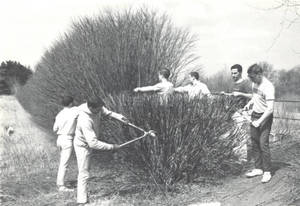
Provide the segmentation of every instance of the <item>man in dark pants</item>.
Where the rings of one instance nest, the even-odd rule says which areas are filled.
[[[253,83],[252,87],[253,93],[252,99],[249,102],[243,109],[248,110],[251,105],[253,105],[253,110],[251,118],[251,127],[250,132],[252,144],[252,153],[255,163],[255,169],[245,175],[248,177],[252,177],[256,176],[263,175],[261,182],[266,183],[271,180],[271,160],[269,144],[269,136],[271,129],[273,119],[273,115],[275,95],[275,89],[272,83],[266,78],[263,75],[262,67],[257,64],[251,65],[248,70],[248,77]]]
[[[231,70],[231,75],[233,82],[232,95],[233,95],[238,109],[242,109],[249,101],[252,97],[252,82],[247,79],[242,78],[242,73],[243,69],[241,65],[239,64],[235,64],[230,68]],[[246,162],[250,160],[250,143],[248,142],[250,139],[248,133],[248,125],[246,125],[244,121],[244,116],[246,115],[250,118],[249,113],[245,112],[241,115],[240,110],[233,114],[232,118],[235,120],[237,128],[241,131],[240,138],[238,139],[238,143],[237,147],[234,148],[234,150],[239,157],[240,162]]]

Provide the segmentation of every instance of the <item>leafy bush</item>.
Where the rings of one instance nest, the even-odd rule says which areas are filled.
[[[230,171],[232,161],[235,159],[233,151],[239,132],[235,130],[231,117],[232,113],[235,109],[231,99],[223,97],[212,99],[197,99],[190,101],[186,97],[178,96],[171,96],[166,100],[162,100],[161,97],[153,96],[131,96],[127,95],[112,96],[106,101],[110,103],[109,107],[114,107],[117,111],[126,115],[137,125],[147,130],[154,129],[157,133],[157,138],[147,137],[135,143],[120,151],[125,163],[139,178],[148,177],[163,189],[167,189],[175,183],[187,176],[189,182],[200,175],[221,176],[227,174],[226,171]],[[134,129],[119,126],[121,124],[109,122],[102,122],[101,135],[102,138],[106,137],[110,142],[114,141],[120,143],[127,141],[142,134]]]
[[[134,87],[150,84],[157,82],[157,71],[164,67],[171,69],[173,75],[171,80],[175,82],[179,72],[185,68],[198,57],[193,52],[195,39],[188,31],[175,27],[166,15],[162,15],[143,9],[136,11],[129,10],[122,12],[114,12],[108,11],[92,18],[88,18],[84,17],[73,23],[68,33],[64,34],[52,47],[45,52],[42,58],[36,67],[36,72],[25,88],[20,91],[18,96],[25,108],[31,112],[44,126],[50,127],[59,108],[58,102],[61,96],[65,93],[69,93],[75,96],[76,101],[82,103],[88,96],[99,96],[103,98],[109,94],[116,93],[123,91],[132,91]],[[27,98],[30,101],[22,101]],[[25,92],[29,97],[24,96]]]

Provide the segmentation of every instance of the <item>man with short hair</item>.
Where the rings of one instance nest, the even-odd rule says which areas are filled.
[[[185,86],[178,87],[173,90],[176,92],[183,93],[187,93],[190,99],[192,99],[196,97],[200,97],[206,96],[210,94],[210,92],[206,84],[202,83],[199,79],[199,73],[197,72],[191,72],[189,75],[189,77],[191,84],[189,84]]]
[[[251,118],[251,127],[250,132],[252,144],[252,153],[255,163],[255,169],[245,175],[248,177],[252,177],[256,176],[263,175],[261,182],[266,183],[271,180],[271,158],[269,144],[269,136],[273,120],[273,115],[275,95],[275,89],[273,85],[267,78],[263,76],[263,72],[262,67],[257,64],[254,64],[248,68],[248,77],[253,83],[252,87],[253,93],[252,99],[249,102],[243,109],[248,110],[251,105],[253,105],[253,110]]]
[[[241,65],[239,64],[235,64],[230,68],[231,72],[231,76],[233,81],[233,90],[231,94],[235,98],[235,102],[238,109],[241,109],[247,104],[252,97],[252,86],[251,82],[247,79],[242,78],[242,73],[243,69]],[[250,160],[251,156],[249,150],[250,143],[248,143],[248,137],[247,132],[248,134],[248,128],[245,128],[245,119],[244,115],[248,116],[245,118],[250,118],[250,116],[247,112],[243,112],[243,114],[241,114],[240,110],[239,110],[233,114],[232,119],[236,122],[237,128],[237,129],[241,131],[239,137],[238,141],[238,145],[234,148],[235,153],[239,156],[239,160],[242,162],[246,162]]]
[[[239,108],[243,108],[252,97],[251,84],[251,83],[249,80],[245,79],[242,78],[242,66],[238,64],[236,64],[231,67],[231,75],[234,82],[233,86],[233,90],[232,94],[237,97],[237,103]]]
[[[89,169],[90,161],[91,149],[106,150],[111,150],[118,149],[120,145],[110,144],[106,143],[98,140],[95,129],[97,125],[95,123],[97,118],[97,114],[100,112],[102,116],[107,116],[125,123],[128,123],[128,121],[123,115],[110,111],[106,108],[104,103],[102,99],[98,98],[91,98],[85,103],[79,106],[79,110],[80,110],[78,118],[77,123],[74,142],[74,146],[77,159],[78,168],[77,197],[77,203],[83,205],[88,202],[87,183],[89,176]]]
[[[170,74],[170,70],[165,68],[161,70],[160,70],[158,74],[158,77],[160,82],[156,84],[151,86],[139,87],[135,88],[134,91],[135,92],[155,92],[158,94],[163,95],[167,95],[173,93],[173,85],[169,80]]]
[[[57,145],[60,149],[60,161],[58,170],[57,179],[56,183],[58,187],[58,190],[64,192],[73,191],[73,189],[67,188],[65,185],[64,180],[68,165],[72,153],[73,147],[73,139],[74,137],[78,113],[77,107],[73,107],[73,98],[70,96],[64,96],[61,102],[64,108],[58,113],[55,119],[55,122],[53,126],[53,130],[58,136],[57,141]]]

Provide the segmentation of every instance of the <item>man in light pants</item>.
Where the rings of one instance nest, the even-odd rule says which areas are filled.
[[[75,135],[74,144],[75,151],[77,159],[78,168],[77,197],[77,203],[82,206],[88,202],[88,198],[87,183],[89,176],[89,167],[90,163],[91,149],[106,150],[111,150],[118,149],[120,145],[109,144],[98,140],[95,129],[97,125],[95,125],[96,119],[99,112],[102,114],[100,115],[108,116],[123,122],[128,123],[128,120],[122,115],[108,110],[105,106],[104,102],[99,98],[91,98],[85,103],[79,106],[79,113]]]
[[[60,160],[57,177],[57,182],[56,182],[59,191],[65,192],[74,191],[72,189],[65,187],[64,180],[69,160],[71,156],[73,148],[73,139],[74,137],[78,113],[77,107],[73,107],[73,98],[69,96],[64,96],[62,100],[62,104],[64,107],[57,115],[55,119],[55,124],[54,122],[53,131],[58,135],[57,142],[57,146],[61,149],[60,156]]]
[[[250,105],[253,105],[253,111],[251,117],[251,125],[250,132],[252,144],[252,153],[255,163],[255,169],[245,175],[248,177],[252,177],[256,176],[263,175],[261,182],[266,183],[271,180],[271,158],[269,144],[269,136],[273,120],[273,115],[275,95],[275,89],[272,83],[268,79],[263,76],[263,72],[262,67],[257,64],[251,65],[248,70],[248,75],[249,79],[253,82],[252,91],[253,89],[253,94],[252,98],[248,104],[244,107],[245,111],[249,109]]]

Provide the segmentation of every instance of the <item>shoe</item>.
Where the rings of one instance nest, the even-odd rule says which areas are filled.
[[[68,188],[64,186],[59,186],[58,190],[61,192],[73,192],[74,190],[75,189]]]
[[[246,177],[250,178],[253,177],[263,175],[263,170],[259,169],[254,169],[250,172],[246,173]]]
[[[264,183],[266,183],[270,181],[272,177],[271,172],[264,172],[263,175],[261,182]]]

